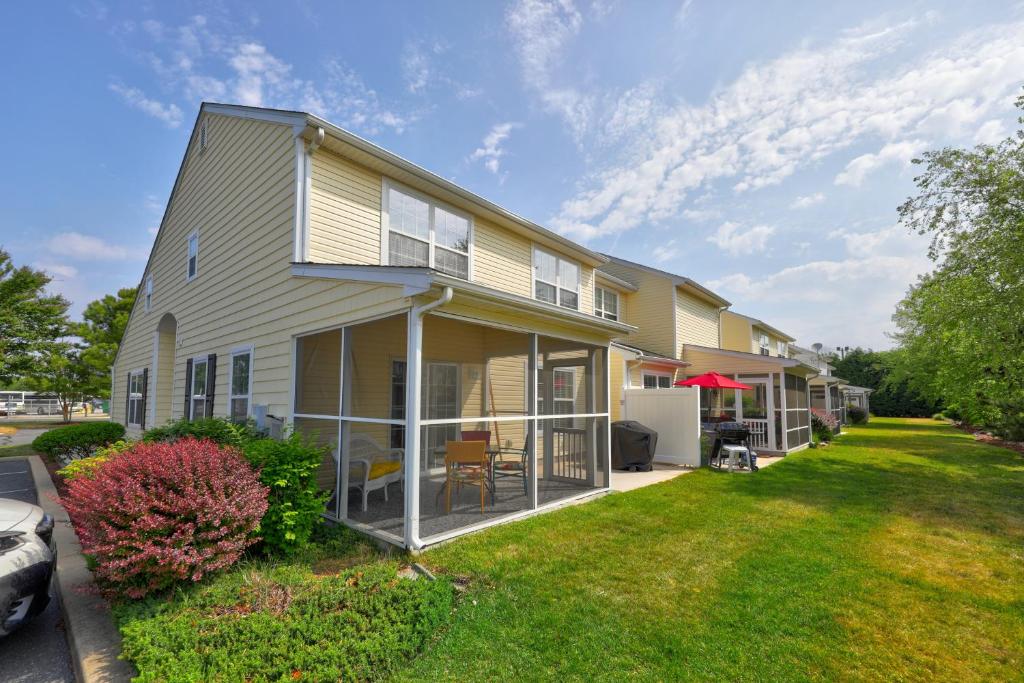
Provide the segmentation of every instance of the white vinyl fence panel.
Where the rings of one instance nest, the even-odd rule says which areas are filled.
[[[636,421],[658,432],[658,441],[655,456],[656,460],[679,465],[698,467],[700,463],[700,426],[699,389],[691,387],[680,387],[668,389],[628,389],[624,391],[625,397],[623,419]]]

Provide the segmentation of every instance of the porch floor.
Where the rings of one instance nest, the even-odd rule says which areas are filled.
[[[528,510],[528,501],[523,490],[522,480],[516,477],[499,477],[496,481],[496,489],[493,505],[490,493],[486,496],[484,513],[480,512],[479,491],[475,486],[465,486],[459,494],[453,492],[451,513],[445,513],[444,476],[432,476],[421,479],[420,502],[420,538],[427,539],[433,536]],[[349,491],[348,518],[399,537],[404,536],[404,495],[400,485],[396,483],[389,486],[387,502],[381,489],[369,493],[367,511],[361,511],[361,493],[356,489]],[[538,506],[553,502],[598,489],[588,485],[564,480],[542,480],[538,480]]]

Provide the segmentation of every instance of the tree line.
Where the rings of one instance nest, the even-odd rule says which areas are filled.
[[[871,399],[873,413],[915,415],[941,409],[947,416],[989,430],[1006,439],[1024,442],[1024,169],[1024,117],[1018,117],[1019,130],[996,144],[982,144],[969,149],[949,148],[928,152],[913,162],[924,169],[914,180],[918,192],[899,207],[899,219],[909,230],[931,237],[928,254],[935,268],[912,285],[894,314],[896,348],[888,353],[856,350],[837,362],[837,374],[857,384],[878,389]],[[1024,96],[1017,99],[1017,108],[1024,110]]]
[[[10,388],[33,390],[54,395],[60,403],[64,420],[70,421],[72,403],[92,398],[110,398],[110,370],[135,301],[136,289],[125,288],[90,303],[85,309],[80,322],[71,321],[68,315],[70,303],[62,296],[45,291],[51,279],[44,271],[14,264],[8,252],[0,248],[0,385]]]

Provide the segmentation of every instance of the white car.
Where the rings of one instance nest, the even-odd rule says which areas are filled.
[[[43,611],[50,601],[50,584],[55,565],[56,555],[53,539],[54,519],[38,506],[11,499],[0,499],[0,636],[7,635],[23,623]]]

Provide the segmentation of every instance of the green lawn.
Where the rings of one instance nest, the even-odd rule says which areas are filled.
[[[36,454],[35,453],[30,444],[21,444],[23,445],[9,446],[4,446],[0,445],[0,458],[9,457],[22,457]]]
[[[971,437],[932,420],[875,419],[868,427],[855,427],[834,446],[795,454],[753,476],[702,471],[664,483],[490,530],[426,552],[422,561],[438,570],[471,580],[452,623],[403,674],[408,680],[621,680],[628,677],[651,680],[1021,680],[1024,663],[1024,457],[1012,451],[975,443]]]

